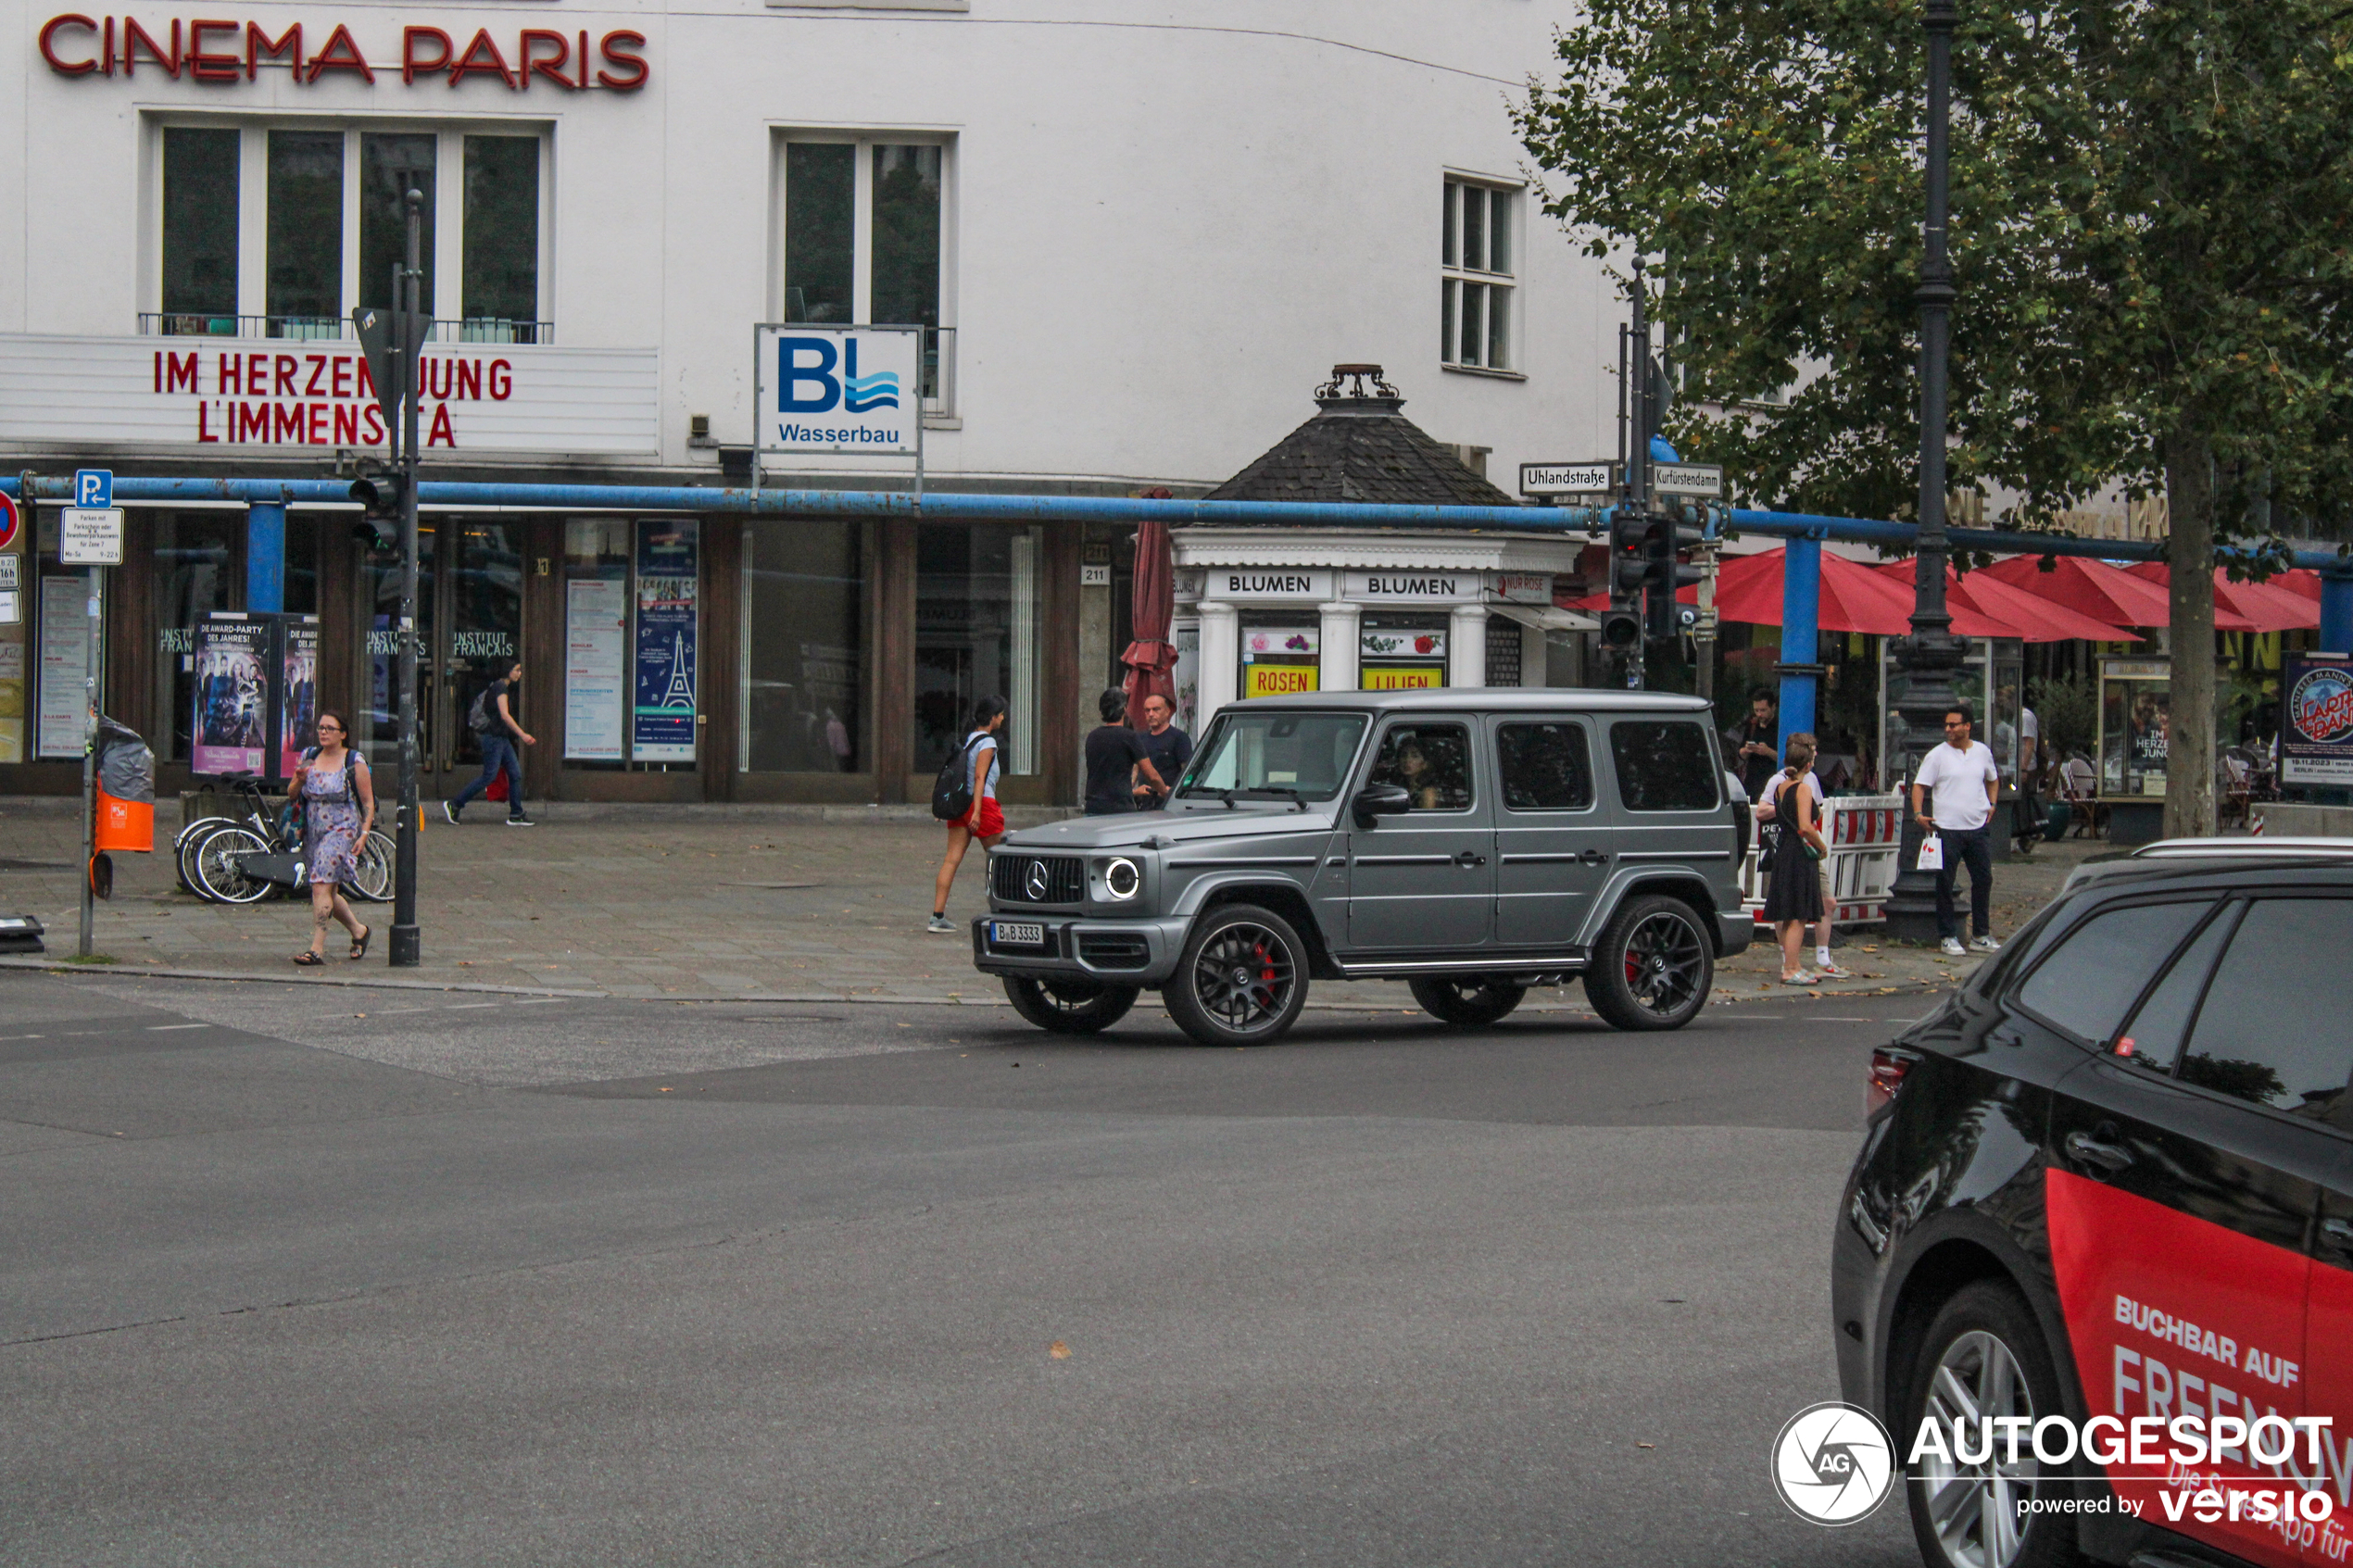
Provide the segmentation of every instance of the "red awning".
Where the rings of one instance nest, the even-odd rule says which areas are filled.
[[[1909,596],[1894,589],[1869,567],[1826,551],[1820,558],[1820,585],[1817,621],[1818,631],[1897,635],[1908,632]],[[1782,621],[1785,546],[1754,555],[1725,558],[1719,567],[1715,603],[1720,619],[1749,624],[1780,625]],[[1680,591],[1679,601],[1696,604],[1696,586]]]
[[[2319,603],[2279,584],[2277,578],[2262,583],[2229,581],[2226,570],[2218,567],[2214,571],[2217,629],[2221,630],[2269,632],[2318,627]],[[2125,570],[2133,576],[2170,591],[2170,567],[2162,562],[2142,562]],[[2246,625],[2225,624],[2225,613]]]
[[[2169,624],[2170,609],[2164,587],[2096,559],[2076,557],[2056,557],[2054,571],[2043,572],[2039,557],[2022,556],[2003,559],[1977,573],[2106,623],[2118,626],[2159,627]],[[2217,625],[2219,630],[2253,631],[2253,622],[2218,608]]]
[[[1982,571],[1961,577],[1946,567],[1946,599],[1954,616],[1954,629],[1964,635],[2013,638],[2038,643],[2070,640],[2139,641],[2135,633],[1990,578]],[[1879,571],[1901,583],[1908,595],[1918,568],[1912,559],[1885,563]]]

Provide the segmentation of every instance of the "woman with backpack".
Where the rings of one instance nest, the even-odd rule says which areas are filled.
[[[1785,985],[1808,986],[1818,984],[1818,976],[1802,967],[1803,945],[1807,925],[1820,920],[1824,911],[1818,865],[1828,849],[1820,829],[1823,807],[1806,781],[1817,752],[1811,737],[1801,734],[1790,736],[1783,770],[1768,781],[1766,787],[1771,809],[1767,846],[1759,850],[1772,854],[1762,916],[1775,927],[1782,954],[1781,981]]]
[[[932,934],[955,934],[960,928],[946,918],[945,910],[953,881],[970,842],[976,838],[990,850],[1005,836],[1005,822],[995,793],[999,776],[1000,739],[1007,720],[1007,705],[1000,696],[983,696],[975,706],[972,729],[957,757],[943,769],[934,793],[933,813],[947,823],[947,846],[936,880],[934,909],[926,928]]]
[[[331,921],[342,924],[353,938],[347,958],[355,962],[365,956],[373,929],[359,922],[340,888],[355,875],[357,853],[371,828],[376,808],[367,762],[347,746],[347,729],[339,712],[321,711],[316,721],[317,745],[306,751],[288,787],[289,797],[301,803],[305,858],[311,897],[313,935],[309,947],[293,957],[297,967],[322,967],[326,931]]]

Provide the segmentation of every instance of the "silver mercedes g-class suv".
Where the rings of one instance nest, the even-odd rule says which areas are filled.
[[[1008,836],[988,859],[989,913],[973,923],[975,965],[1002,978],[1012,1004],[1032,1023],[1059,1033],[1095,1033],[1124,1016],[1143,988],[1158,988],[1175,1022],[1203,1045],[1255,1045],[1276,1040],[1299,1016],[1311,979],[1405,978],[1421,1007],[1453,1024],[1489,1024],[1513,1010],[1529,987],[1579,976],[1597,1012],[1619,1029],[1676,1029],[1705,1005],[1716,957],[1743,950],[1752,930],[1737,880],[1741,810],[1728,798],[1707,702],[1678,695],[1562,689],[1437,689],[1313,694],[1238,702],[1218,711],[1164,810],[1073,820]]]

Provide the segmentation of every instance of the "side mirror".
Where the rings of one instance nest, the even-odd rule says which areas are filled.
[[[1369,830],[1375,826],[1375,819],[1380,816],[1407,813],[1412,809],[1412,797],[1404,787],[1394,784],[1377,783],[1367,784],[1354,797],[1352,807],[1356,823],[1361,829]]]

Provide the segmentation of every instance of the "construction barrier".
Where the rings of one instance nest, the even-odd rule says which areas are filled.
[[[1884,921],[1884,903],[1896,877],[1905,798],[1900,793],[1832,797],[1826,803],[1825,834],[1830,846],[1828,860],[1836,926],[1873,924]],[[1756,870],[1756,847],[1753,837],[1740,873],[1744,900],[1753,919],[1761,922],[1765,893],[1764,879]]]

